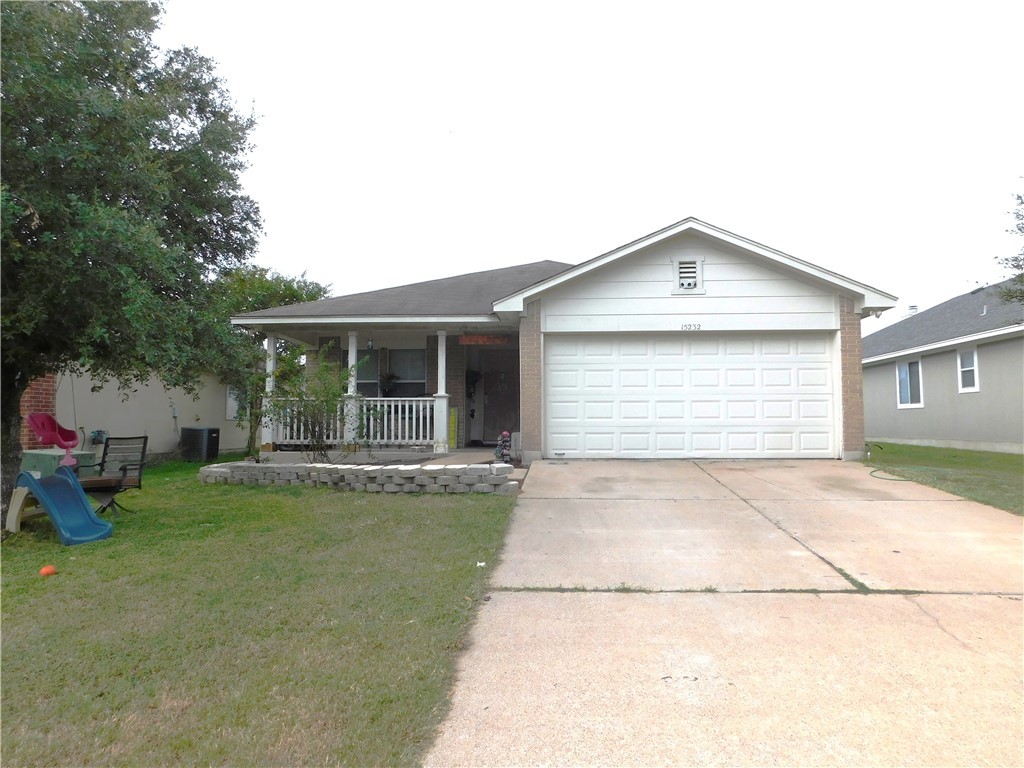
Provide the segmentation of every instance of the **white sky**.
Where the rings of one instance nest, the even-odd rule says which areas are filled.
[[[167,0],[157,43],[163,47],[193,46],[213,60],[241,111],[260,118],[243,183],[262,208],[266,230],[256,262],[292,277],[304,272],[339,295],[546,259],[580,263],[690,215],[900,297],[900,306],[863,326],[869,333],[905,316],[907,305],[929,306],[1009,275],[995,262],[1024,245],[1010,234],[1014,193],[1024,192],[1024,118],[1020,89],[1022,2],[684,2],[357,2],[273,4],[223,0]]]

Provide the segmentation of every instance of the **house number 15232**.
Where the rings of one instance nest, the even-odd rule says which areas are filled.
[[[681,325],[681,331],[701,331],[702,327],[700,323],[685,323]]]

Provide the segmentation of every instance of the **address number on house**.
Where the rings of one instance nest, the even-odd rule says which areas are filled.
[[[681,325],[681,331],[688,331],[693,332],[702,330],[702,325],[699,323],[685,323]]]

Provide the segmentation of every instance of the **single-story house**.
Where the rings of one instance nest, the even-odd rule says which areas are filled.
[[[524,463],[539,458],[858,458],[864,447],[861,377],[860,318],[892,308],[897,300],[889,294],[691,217],[578,265],[544,261],[260,311],[232,318],[233,323],[303,344],[308,350],[332,349],[342,365],[366,358],[349,386],[351,394],[363,394],[376,410],[363,418],[365,440],[400,445],[429,445],[438,453],[471,444],[494,442],[504,430],[516,434]],[[265,451],[302,439],[292,424],[272,424],[264,432]],[[381,397],[382,382],[392,397]]]
[[[101,442],[91,439],[94,432],[102,431],[114,436],[148,436],[148,454],[169,456],[178,452],[182,428],[217,429],[219,452],[245,450],[247,430],[239,427],[239,405],[231,390],[212,376],[203,377],[196,398],[179,388],[166,389],[156,378],[138,386],[126,395],[119,390],[116,382],[101,384],[86,373],[81,375],[51,374],[34,380],[22,400],[21,411],[23,417],[35,411],[53,414],[60,425],[76,430],[80,436],[80,448],[101,452]],[[23,449],[29,450],[42,446],[24,421],[20,438]]]
[[[1020,453],[1024,451],[1024,304],[1002,301],[1000,293],[1011,281],[980,288],[910,316],[863,339],[866,436],[871,441]]]

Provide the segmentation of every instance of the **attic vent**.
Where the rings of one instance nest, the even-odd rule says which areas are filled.
[[[681,289],[694,289],[697,287],[698,275],[697,263],[693,261],[680,261],[678,267],[678,287]]]
[[[673,294],[704,293],[703,276],[702,271],[703,259],[682,259],[676,258],[673,262],[675,283],[673,289]]]

